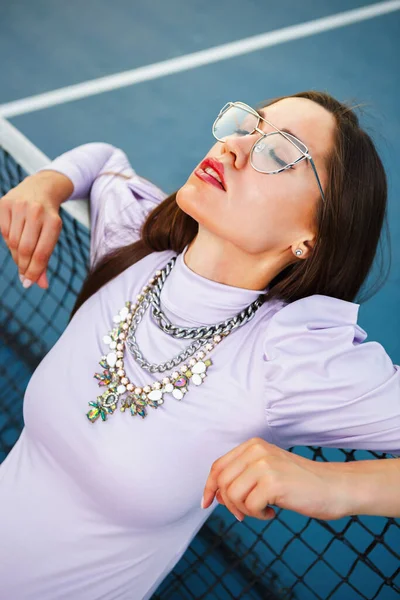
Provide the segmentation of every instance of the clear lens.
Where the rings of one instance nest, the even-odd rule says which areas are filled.
[[[305,146],[295,138],[289,134],[285,134],[297,145],[295,146],[279,132],[274,132],[260,139],[253,148],[251,159],[254,167],[260,171],[269,172],[275,171],[283,169],[303,156],[302,152],[298,148],[305,152],[306,150]]]
[[[218,117],[213,127],[213,133],[218,140],[223,141],[230,136],[242,136],[253,132],[258,123],[258,117],[239,107],[235,106],[231,106]]]

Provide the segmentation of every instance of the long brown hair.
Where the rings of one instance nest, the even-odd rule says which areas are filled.
[[[320,200],[316,212],[316,240],[310,257],[287,266],[269,283],[268,298],[279,298],[288,302],[316,294],[326,295],[353,302],[374,262],[383,225],[385,224],[388,237],[387,216],[387,183],[384,168],[371,138],[359,125],[358,117],[350,106],[340,102],[325,92],[306,91],[289,96],[309,99],[319,104],[334,115],[337,124],[333,150],[328,158],[328,181],[325,193],[326,203]],[[104,285],[126,269],[152,252],[171,250],[179,254],[194,238],[198,231],[198,223],[177,205],[175,192],[166,198],[149,213],[141,229],[141,240],[113,250],[101,259],[97,265],[89,271],[70,315],[70,320],[81,305]],[[259,108],[263,107],[288,97],[284,96],[262,103]]]

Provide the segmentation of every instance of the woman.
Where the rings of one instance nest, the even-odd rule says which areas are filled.
[[[325,93],[307,92],[270,102],[257,113],[242,102],[226,105],[212,127],[217,141],[178,192],[169,197],[134,172],[123,152],[107,144],[88,144],[69,151],[6,195],[0,203],[1,230],[21,274],[47,288],[44,270],[61,228],[58,209],[64,200],[90,196],[91,220],[90,273],[77,299],[68,327],[34,372],[24,398],[25,429],[0,470],[0,489],[3,497],[0,530],[5,555],[0,555],[0,579],[6,597],[104,599],[150,598],[220,500],[240,519],[247,515],[271,519],[274,504],[320,518],[336,518],[375,506],[398,516],[398,470],[382,466],[399,460],[374,461],[374,481],[390,483],[386,497],[372,499],[373,485],[364,471],[310,461],[284,450],[295,445],[361,448],[400,454],[400,372],[378,342],[362,343],[368,334],[357,325],[358,304],[352,303],[373,263],[386,208],[386,180],[381,162],[369,137],[359,128],[355,114]],[[364,493],[354,495],[352,487],[357,478]]]

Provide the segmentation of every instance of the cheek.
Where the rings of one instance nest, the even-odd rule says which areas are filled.
[[[293,242],[293,238],[298,235],[304,227],[308,227],[311,212],[310,191],[292,178],[286,180],[284,185],[278,179],[279,175],[264,176],[270,178],[246,188],[241,193],[237,190],[229,197],[229,214],[226,219],[226,229],[230,228],[231,241],[253,255],[273,249],[279,249],[289,247]]]
[[[240,181],[236,181],[234,191],[229,190],[225,193],[206,185],[192,174],[177,193],[176,201],[179,207],[205,228],[221,238],[231,242],[250,254],[262,253],[269,250],[285,248],[293,243],[293,236],[298,235],[309,215],[310,193],[308,186],[304,187],[300,178],[296,179],[288,175],[283,185],[278,175],[264,176],[266,179],[251,180],[247,177]]]

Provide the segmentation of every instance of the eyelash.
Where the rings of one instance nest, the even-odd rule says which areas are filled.
[[[246,135],[248,131],[239,129],[238,128],[237,133],[242,133]],[[292,164],[291,166],[284,170],[285,171],[289,171],[290,169],[294,169],[294,167]]]

